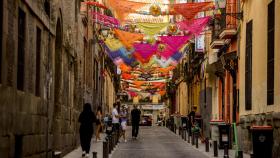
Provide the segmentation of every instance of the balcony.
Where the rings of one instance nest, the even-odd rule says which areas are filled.
[[[220,14],[216,14],[215,17],[213,24],[214,24],[212,32],[212,39],[211,48],[214,49],[218,49],[222,47],[222,46],[227,43],[224,42],[229,41],[237,36],[237,29],[238,19],[242,19],[242,12],[238,13],[237,8],[238,4],[236,3],[227,3],[225,8],[221,8],[220,10]]]
[[[222,47],[225,43],[224,39],[220,39],[220,37],[219,36],[222,31],[223,28],[225,24],[225,16],[221,15],[216,15],[214,21],[213,20],[212,36],[212,41],[210,45],[211,48],[214,49],[218,49]]]
[[[221,31],[219,35],[219,38],[222,39],[230,39],[234,38],[237,34],[237,28],[238,20],[242,19],[243,13],[236,10],[239,10],[237,9],[239,5],[238,3],[227,3],[225,8],[223,9],[221,9]]]

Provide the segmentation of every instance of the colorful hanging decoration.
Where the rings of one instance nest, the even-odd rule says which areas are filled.
[[[136,58],[140,63],[145,64],[143,63],[148,63],[150,59],[151,58],[148,58],[146,59],[141,56],[138,52],[134,52],[133,54],[134,58]]]
[[[160,55],[166,59],[167,59],[179,50],[190,38],[190,36],[161,36],[159,37],[161,41],[161,44],[162,42],[165,46],[165,49],[164,50],[160,52]]]
[[[134,76],[130,74],[126,73],[122,73],[122,75],[121,75],[123,79],[129,80],[134,78]]]
[[[184,21],[178,22],[176,23],[180,30],[188,31],[192,34],[196,35],[196,36],[200,34],[207,25],[208,24],[210,19],[212,18],[208,16],[206,17],[200,18],[193,20],[194,21],[190,23],[190,22],[186,20]]]
[[[175,52],[177,53],[173,54],[171,58],[176,61],[178,62],[183,56],[183,54],[179,52]]]
[[[125,64],[120,64],[119,68],[120,68],[122,72],[127,72],[131,71],[131,67],[130,67]]]
[[[190,38],[190,36],[161,36],[159,37],[162,43],[164,43],[169,46],[174,50],[176,50],[180,49],[181,46],[182,48],[183,44],[187,43],[187,42]]]
[[[101,8],[105,9],[109,9],[107,7],[102,4],[98,3],[100,2],[87,1],[86,2],[82,2],[88,5],[90,5]]]
[[[107,38],[104,42],[110,50],[111,51],[116,51],[121,48],[123,47],[123,45],[118,39],[112,38]]]
[[[124,22],[125,20],[125,19],[129,13],[133,13],[137,11],[136,10],[146,5],[147,3],[136,2],[125,0],[107,0],[107,5],[109,5],[116,13],[116,15],[121,22]]]
[[[119,27],[120,23],[118,20],[112,17],[101,14],[97,12],[92,12],[93,17],[94,21],[102,24],[106,26],[108,26]]]
[[[131,49],[133,47],[133,43],[137,41],[142,41],[144,37],[144,35],[142,34],[138,34],[124,31],[117,29],[114,30],[114,31],[116,35],[117,35],[119,39],[127,49]]]
[[[173,24],[170,24],[167,29],[167,32],[171,34],[176,34],[178,30],[177,25]]]
[[[159,5],[153,4],[155,5],[151,5],[149,9],[151,15],[155,16],[156,17],[160,15],[161,15],[161,9]]]
[[[143,30],[145,34],[152,36],[159,33],[162,30],[170,24],[168,23],[136,23],[137,27]]]
[[[175,11],[177,13],[182,15],[185,19],[189,21],[193,19],[199,12],[206,11],[211,9],[215,9],[215,6],[213,2],[194,2],[192,3],[179,3],[171,5],[170,6],[170,10]]]
[[[170,58],[166,61],[159,59],[156,57],[154,57],[154,59],[161,67],[165,68],[169,66],[169,65],[173,63],[173,60]]]
[[[153,55],[155,54],[158,48],[158,45],[156,44],[154,45],[142,43],[136,43],[135,45],[134,43],[135,52],[136,52],[140,55],[141,55],[142,58],[146,59],[150,59],[152,56]]]

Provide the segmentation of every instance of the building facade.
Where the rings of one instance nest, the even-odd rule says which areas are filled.
[[[78,117],[85,102],[91,103],[94,111],[98,105],[102,105],[102,95],[104,84],[101,73],[105,66],[104,61],[105,56],[100,56],[100,52],[96,40],[97,28],[93,23],[92,17],[89,11],[95,9],[93,7],[82,5],[80,0],[28,0],[24,1],[18,0],[1,0],[1,25],[0,82],[0,140],[1,144],[0,151],[0,157],[51,157],[55,152],[64,155],[79,144],[79,130]],[[110,92],[109,96],[115,95],[114,90]]]
[[[280,109],[280,98],[279,100],[280,89],[278,88],[280,84],[279,79],[279,70],[280,66],[278,62],[280,58],[280,50],[279,46],[280,34],[280,1],[274,0],[270,0],[256,1],[250,0],[248,1],[243,1],[242,6],[244,17],[241,25],[240,58],[239,62],[240,68],[240,108],[239,106],[240,113],[239,132],[241,145],[242,149],[248,153],[252,151],[252,137],[250,136],[251,128],[254,126],[271,126],[273,130],[273,157],[280,157],[280,133],[279,129]]]

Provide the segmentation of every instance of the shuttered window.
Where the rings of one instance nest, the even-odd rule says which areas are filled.
[[[274,42],[275,28],[275,4],[274,0],[268,5],[268,12],[267,31],[267,105],[273,105],[274,103],[274,48],[275,40]]]
[[[17,69],[17,89],[19,90],[23,90],[24,88],[24,78],[25,54],[25,25],[26,21],[25,16],[25,12],[23,10],[19,9],[18,22],[18,52]]]
[[[251,19],[246,25],[246,46],[245,69],[245,106],[246,110],[251,110],[252,108],[252,36],[253,22]]]
[[[2,74],[1,76],[2,72],[2,40],[3,36],[2,38],[3,34],[3,0],[1,0],[0,5],[0,83],[2,83]]]
[[[36,96],[40,96],[40,77],[41,71],[40,73],[41,69],[40,67],[41,65],[41,30],[38,26],[37,28],[36,35],[36,77],[35,90],[35,94]]]

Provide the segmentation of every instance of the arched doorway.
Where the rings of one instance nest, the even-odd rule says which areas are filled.
[[[53,111],[52,126],[53,142],[52,140],[53,151],[59,151],[61,147],[60,136],[61,138],[61,125],[59,122],[60,116],[61,116],[62,96],[62,77],[63,79],[62,70],[62,41],[63,37],[62,36],[62,31],[61,20],[62,19],[58,18],[56,28],[55,44],[54,65],[54,69],[53,67],[54,73],[54,104]]]

